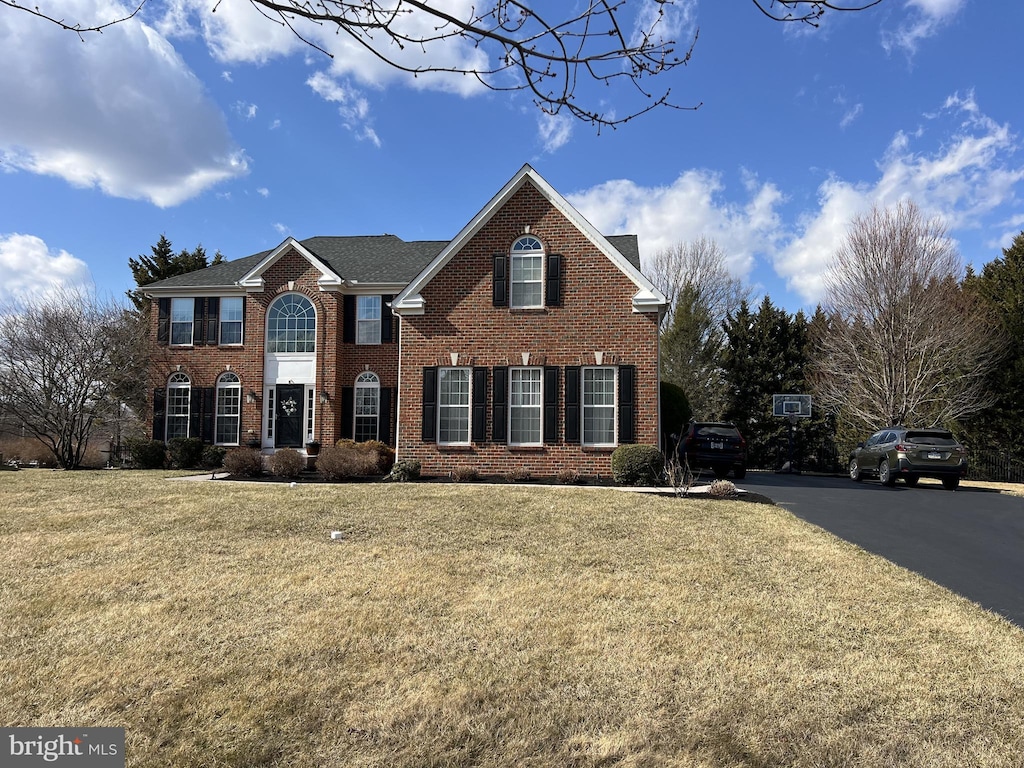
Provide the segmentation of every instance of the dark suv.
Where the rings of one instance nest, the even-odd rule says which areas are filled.
[[[736,479],[744,479],[746,472],[746,442],[735,425],[731,423],[711,422],[691,422],[681,440],[678,448],[680,460],[685,460],[691,470],[702,468],[712,469],[716,477],[724,478],[731,469]]]
[[[876,476],[884,485],[893,486],[898,478],[902,478],[907,485],[914,486],[921,477],[940,479],[946,489],[955,490],[967,472],[967,459],[965,450],[949,431],[942,429],[909,429],[899,425],[875,432],[866,442],[859,443],[849,458],[849,477],[858,482],[865,476]]]

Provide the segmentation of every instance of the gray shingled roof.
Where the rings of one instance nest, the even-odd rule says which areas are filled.
[[[303,246],[343,279],[364,283],[409,283],[447,245],[449,241],[420,241],[406,242],[393,235],[374,236],[317,236],[300,241]],[[273,251],[268,250],[246,257],[152,283],[143,288],[205,288],[233,286]],[[608,236],[609,242],[639,270],[640,264],[637,236],[633,235]]]

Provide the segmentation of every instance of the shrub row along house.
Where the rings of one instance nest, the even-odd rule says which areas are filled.
[[[424,475],[441,475],[466,464],[487,475],[523,469],[534,476],[551,476],[566,468],[587,476],[609,477],[611,450],[623,443],[659,444],[658,320],[667,300],[641,272],[636,236],[604,237],[530,166],[524,166],[451,241],[405,242],[393,235],[288,239],[273,250],[151,284],[144,289],[155,304],[152,330],[158,345],[154,357],[153,438],[189,436],[220,445],[258,445],[266,454],[287,446],[303,450],[308,443],[376,439],[396,447],[397,458],[419,460]]]

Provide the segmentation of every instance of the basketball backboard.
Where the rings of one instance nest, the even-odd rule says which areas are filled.
[[[773,414],[778,417],[810,418],[812,413],[812,396],[800,394],[775,394],[773,397]]]

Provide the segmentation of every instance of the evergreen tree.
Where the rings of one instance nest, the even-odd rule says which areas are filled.
[[[974,443],[993,442],[1004,449],[1021,452],[1020,446],[1024,440],[1024,346],[1020,343],[1024,336],[1024,232],[1020,232],[1014,239],[1009,248],[1003,250],[1003,256],[985,265],[980,275],[975,275],[969,270],[964,282],[964,288],[980,298],[996,320],[1005,339],[1010,340],[1001,363],[992,370],[987,381],[988,391],[994,402],[966,426]]]
[[[174,254],[172,243],[162,233],[157,244],[151,247],[151,255],[142,254],[135,258],[129,258],[129,265],[136,283],[140,288],[154,282],[219,264],[224,261],[223,255],[217,250],[212,262],[209,262],[205,250],[201,244],[191,252],[184,248],[179,254]],[[139,289],[126,292],[137,310],[145,310],[150,302]]]
[[[687,281],[674,301],[675,310],[670,327],[661,336],[661,380],[677,386],[685,393],[695,418],[699,420],[712,420],[720,417],[725,403],[724,384],[721,367],[721,357],[724,345],[724,332],[704,300],[698,287]]]

